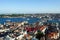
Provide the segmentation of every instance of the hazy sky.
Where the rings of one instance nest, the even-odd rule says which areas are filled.
[[[0,13],[60,13],[60,0],[0,0]]]

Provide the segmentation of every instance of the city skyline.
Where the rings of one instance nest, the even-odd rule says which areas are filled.
[[[60,13],[60,6],[59,3],[60,5],[60,0],[0,0],[0,14],[3,13]]]

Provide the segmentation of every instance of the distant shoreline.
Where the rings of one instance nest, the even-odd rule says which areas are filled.
[[[52,16],[59,17],[60,17],[60,13],[58,14],[51,14],[45,13],[47,14],[0,14],[0,18],[15,18],[26,17],[32,17],[30,16],[37,17],[46,16],[50,16],[54,17]]]

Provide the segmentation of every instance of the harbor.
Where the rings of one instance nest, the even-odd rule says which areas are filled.
[[[59,18],[57,18],[54,16],[47,15],[41,16],[35,16],[37,15],[33,16],[29,15],[29,16],[24,17],[26,16],[20,17],[15,17],[9,18],[11,17],[5,18],[0,18],[0,40],[60,40],[59,37],[60,39],[60,23]]]

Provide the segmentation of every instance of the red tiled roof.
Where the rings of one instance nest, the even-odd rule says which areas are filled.
[[[54,34],[57,35],[57,33],[56,32],[52,32],[48,34],[49,39],[50,38],[54,36]]]

